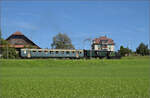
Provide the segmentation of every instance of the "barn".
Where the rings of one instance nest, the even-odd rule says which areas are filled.
[[[23,34],[21,32],[17,31],[18,32],[15,32],[6,39],[10,45],[9,46],[9,47],[13,47],[14,48],[18,51],[20,51],[21,48],[34,48],[39,49],[41,48],[37,45]]]
[[[23,48],[30,48],[39,49],[41,48],[37,45],[27,37],[23,34],[21,32],[17,31],[18,32],[15,32],[6,39],[6,40],[8,43],[8,45],[0,45],[0,58],[2,55],[2,49],[1,51],[2,47],[7,47],[7,49],[11,48],[15,48],[17,54],[18,52],[20,56],[20,50]]]

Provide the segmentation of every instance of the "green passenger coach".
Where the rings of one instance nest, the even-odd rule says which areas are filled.
[[[73,50],[67,49],[69,50],[65,49],[21,49],[21,56],[24,58],[83,58],[84,57],[84,53],[83,50]]]

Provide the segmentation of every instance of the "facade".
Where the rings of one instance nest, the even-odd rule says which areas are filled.
[[[18,32],[18,31],[14,33],[6,39],[10,45],[9,46],[9,47],[13,47],[17,49],[15,50],[20,50],[22,48],[35,48],[39,49],[41,47],[38,46],[29,39],[24,35],[20,32]]]
[[[106,37],[106,36],[102,36],[98,38],[96,38],[94,39],[92,45],[92,49],[96,50],[105,51],[115,51],[114,48],[115,44],[113,40],[109,38]]]

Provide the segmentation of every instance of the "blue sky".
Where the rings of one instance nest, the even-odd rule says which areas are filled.
[[[89,49],[91,44],[88,42],[83,42],[84,39],[89,38],[93,39],[102,36],[106,35],[114,40],[116,44],[116,50],[118,50],[121,44],[134,50],[138,46],[140,42],[144,42],[145,44],[149,44],[149,34],[150,2],[146,1],[127,1],[88,1],[51,1],[45,0],[47,1],[20,1],[1,1],[1,18],[2,38],[6,38],[16,31],[21,31],[25,35],[31,39],[31,40],[42,48],[50,48],[50,44],[52,43],[52,38],[59,32],[66,33],[70,37],[75,48],[80,49],[84,48]]]

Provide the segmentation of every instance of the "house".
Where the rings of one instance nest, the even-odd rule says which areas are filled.
[[[107,51],[115,51],[114,48],[115,44],[113,40],[110,38],[105,37],[107,36],[102,36],[98,38],[96,38],[94,39],[92,45],[92,49],[96,50]]]
[[[39,48],[37,49],[41,48],[33,42],[28,38],[20,32],[18,31],[16,32],[11,35],[6,39],[10,45],[8,46],[11,47],[12,47],[19,51],[21,48]]]

